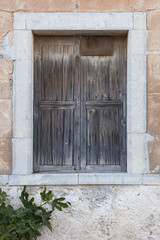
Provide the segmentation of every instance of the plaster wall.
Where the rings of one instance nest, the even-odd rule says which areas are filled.
[[[160,190],[159,186],[143,186],[145,185],[137,186],[115,186],[111,185],[112,186],[83,186],[77,187],[73,186],[57,187],[49,187],[46,189],[54,191],[55,197],[65,196],[66,200],[72,203],[70,207],[61,212],[55,211],[52,216],[52,222],[53,232],[51,232],[45,228],[41,229],[42,236],[38,240],[108,240],[160,240]],[[2,187],[10,196],[8,200],[17,207],[21,204],[17,201],[23,187],[18,187]],[[37,203],[40,201],[39,192],[44,188],[40,187],[28,187],[27,190],[32,196],[34,196]]]

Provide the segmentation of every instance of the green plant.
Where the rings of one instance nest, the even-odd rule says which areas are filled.
[[[67,208],[69,203],[64,202],[65,198],[58,198],[53,199],[54,195],[51,191],[46,192],[46,188],[44,188],[44,191],[40,193],[41,201],[40,205],[38,205],[34,202],[34,198],[29,199],[29,195],[26,190],[25,186],[19,197],[23,205],[23,206],[15,210],[11,205],[6,205],[6,199],[7,195],[0,187],[0,240],[30,240],[37,239],[37,237],[41,235],[39,231],[39,226],[47,226],[52,232],[52,228],[50,222],[52,212],[57,208],[61,212],[63,208]],[[51,210],[48,209],[49,205],[51,208]],[[47,207],[44,206],[47,205]]]

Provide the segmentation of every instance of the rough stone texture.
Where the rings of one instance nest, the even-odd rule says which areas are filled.
[[[64,12],[69,11],[73,11],[75,8],[75,0],[35,0],[28,0],[24,1],[20,0],[11,0],[7,1],[5,0],[1,0],[0,3],[0,9],[4,11],[19,11],[38,12],[47,12],[62,11]]]
[[[160,5],[160,1],[158,0],[142,0],[144,1],[140,0],[129,0],[129,4],[130,8],[134,11],[141,11],[152,10],[159,9]]]
[[[13,17],[11,13],[3,12],[0,12],[0,44],[2,40],[8,32],[12,30],[12,27]],[[1,7],[0,6],[0,11],[1,11]]]
[[[156,30],[160,30],[160,26],[159,22],[160,18],[160,11],[149,11],[147,14],[147,26],[148,30],[153,30],[151,31]]]
[[[1,60],[0,61],[0,80],[8,80],[12,79],[13,67],[13,63],[12,61],[8,61],[3,59]]]
[[[160,31],[149,31],[148,34],[148,51],[160,51]]]
[[[150,163],[150,171],[153,173],[160,173],[160,136],[157,136],[156,140],[150,143],[149,142],[149,147]]]
[[[160,232],[160,186],[116,186],[107,186],[99,187],[95,186],[89,187],[90,186],[74,187],[48,187],[48,190],[52,189],[56,197],[64,196],[71,204],[70,207],[62,212],[54,211],[52,218],[52,222],[53,232],[51,232],[45,228],[42,229],[42,235],[38,240],[46,240],[46,235],[48,240],[116,240],[159,240]],[[8,201],[17,207],[20,206],[19,200],[19,196],[22,189],[21,187],[2,187],[9,194]],[[44,188],[35,187],[29,187],[28,192],[35,197],[37,204],[40,200],[39,193]]]
[[[90,11],[96,12],[101,11],[99,12],[116,11],[130,11],[128,0],[121,0],[117,1],[113,0],[110,1],[106,0],[79,0],[79,4],[78,2],[79,7],[79,11],[85,12]]]
[[[147,118],[148,131],[150,134],[155,136],[156,135],[160,135],[160,94],[148,94],[148,120]]]
[[[148,55],[147,69],[148,75],[148,86],[147,91],[150,93],[160,93],[160,55],[152,54],[150,55]]]
[[[0,139],[0,174],[10,174],[11,166],[11,146],[12,148],[11,140],[9,139]]]

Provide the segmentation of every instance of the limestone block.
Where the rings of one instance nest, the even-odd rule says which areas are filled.
[[[1,56],[2,54],[2,57],[8,60],[12,60],[13,58],[13,45],[12,47],[13,39],[13,32],[11,31],[7,34],[6,34],[2,41],[1,45],[0,54]]]
[[[0,63],[0,80],[10,80],[12,78],[13,66],[13,62],[11,61],[1,60]]]
[[[145,55],[146,53],[147,37],[147,32],[144,30],[131,30],[133,31],[129,31],[128,46],[128,55],[138,54]]]
[[[27,29],[40,30],[94,30],[122,30],[133,29],[133,14],[131,13],[77,13],[54,13],[50,14],[40,13],[28,13],[27,16]]]
[[[13,165],[12,169],[12,173],[15,174],[31,174],[32,172],[32,164],[31,166],[32,158],[32,139],[28,138],[19,139],[17,138],[12,140],[13,142],[13,151],[12,153],[13,157],[13,161],[12,165]]]
[[[33,56],[32,55],[33,51],[32,47],[33,43],[33,39],[32,32],[30,31],[25,30],[17,31],[19,30],[14,30],[14,59],[19,60],[31,60]]]
[[[134,29],[146,29],[146,13],[142,12],[142,13],[135,12],[134,15]]]
[[[128,138],[127,145],[127,172],[130,173],[142,173],[147,171],[148,164],[146,160],[146,150],[147,152],[146,138],[145,134],[139,133],[134,133],[130,134],[127,134],[127,140]]]
[[[150,134],[155,136],[156,135],[160,135],[160,94],[156,93],[158,94],[148,94],[147,109],[148,113],[147,116],[148,114],[147,123],[147,132],[150,133]]]
[[[5,80],[0,80],[0,98],[3,99],[11,99],[12,95],[12,86],[11,81]]]
[[[129,6],[132,11],[143,11],[143,12],[147,10],[155,10],[156,8],[158,9],[160,5],[160,4],[159,0],[151,0],[153,1],[149,0],[142,1],[136,0],[130,0],[129,2]]]
[[[33,0],[35,1],[29,0],[23,1],[19,0],[15,1],[16,0],[5,1],[7,0],[1,0],[0,3],[0,9],[6,11],[17,11],[36,12],[47,12],[52,11],[50,12],[57,11],[72,11],[74,10],[75,2],[74,0],[45,0],[47,1],[39,0]]]
[[[11,172],[11,164],[12,154],[10,150],[10,152],[6,151],[0,151],[0,174],[4,175],[12,173]]]
[[[131,133],[132,132],[145,132],[146,130],[146,78],[146,57],[142,55],[143,56],[137,55],[133,55],[128,57],[128,70],[127,77],[128,81],[127,94],[127,131]]]
[[[33,119],[32,112],[33,99],[32,94],[32,61],[28,60],[17,60],[15,61],[14,74],[14,94],[13,98],[14,104],[14,123],[13,136],[17,138],[28,138],[32,137],[32,117]]]
[[[12,135],[12,100],[4,99],[6,100],[0,100],[0,138],[10,138]]]
[[[153,173],[160,173],[160,139],[159,141],[160,137],[159,136],[159,139],[148,143],[149,154],[150,164],[150,172]]]
[[[8,176],[6,175],[0,175],[0,186],[6,185],[8,182]]]
[[[148,59],[147,70],[148,74],[147,75],[148,79],[147,82],[148,80],[147,87],[147,91],[150,93],[160,93],[160,55],[154,54],[155,55],[151,54],[153,55],[148,55]]]
[[[15,30],[19,29],[24,30],[26,27],[26,15],[23,13],[14,13],[14,28]]]
[[[130,11],[129,5],[127,0],[121,0],[117,1],[111,0],[112,1],[104,0],[79,0],[79,11],[84,12],[90,11],[95,12],[99,12],[120,11]]]
[[[85,184],[83,185],[92,184],[134,184],[141,184],[142,182],[142,175],[140,174],[135,174],[131,175],[126,173],[91,173],[80,173],[79,176],[79,184]]]
[[[0,151],[5,151],[8,152],[6,151],[11,152],[12,150],[12,144],[10,139],[0,139]]]
[[[8,32],[12,30],[13,18],[12,13],[4,12],[0,11],[0,43],[2,40]],[[0,8],[1,10],[1,6]]]
[[[53,184],[60,185],[74,185],[78,184],[78,174],[72,174],[68,173],[66,174],[38,174],[26,175],[22,175],[18,176],[14,175],[9,176],[9,184],[12,185],[49,185],[55,185]]]
[[[147,46],[148,51],[160,51],[160,31],[149,31],[148,34],[148,48]]]
[[[156,30],[160,30],[160,23],[159,25],[160,17],[160,11],[149,11],[147,14],[147,26],[148,30],[153,30],[151,31]]]
[[[155,185],[160,185],[160,175],[158,174],[145,174],[143,177],[143,182],[144,184]]]

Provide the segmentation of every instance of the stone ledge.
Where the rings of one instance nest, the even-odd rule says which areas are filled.
[[[78,174],[72,174],[67,173],[69,174],[41,174],[23,175],[10,175],[9,178],[9,185],[77,185],[78,183]]]
[[[0,175],[0,186],[7,185],[9,180],[9,176],[7,175]]]
[[[90,30],[88,29],[97,30],[115,30],[123,30],[134,29],[134,16],[132,12],[120,13],[112,12],[114,13],[91,13],[87,12],[83,13],[65,13],[59,12],[61,13],[24,13],[24,17],[22,13],[15,13],[14,16],[14,29],[18,29],[39,30],[57,30],[55,29],[62,30],[66,30],[71,29],[69,30],[74,30],[78,29],[79,30],[83,29]],[[18,22],[21,21],[20,23]]]
[[[66,174],[43,174],[21,175],[0,175],[0,186],[4,185],[17,186],[28,185],[33,186],[54,185],[52,186],[75,185],[160,185],[160,174],[138,174],[118,173],[70,173]]]

